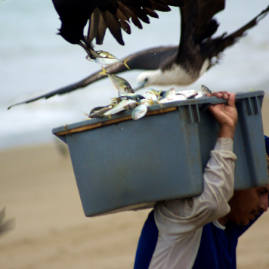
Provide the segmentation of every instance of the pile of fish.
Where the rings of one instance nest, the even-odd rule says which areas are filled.
[[[148,110],[149,106],[158,104],[162,104],[170,102],[180,101],[194,98],[198,98],[206,96],[210,91],[207,87],[202,85],[200,92],[193,90],[176,91],[174,87],[166,91],[150,89],[146,90],[143,95],[132,92],[130,86],[126,87],[126,92],[124,91],[124,87],[121,87],[121,90],[119,90],[119,97],[113,99],[111,103],[106,106],[93,108],[90,112],[88,116],[90,119],[95,118],[105,117],[109,117],[114,114],[120,113],[120,112],[128,110],[132,110],[132,119],[137,120],[145,116]],[[117,76],[113,75],[114,82],[119,82],[121,79],[124,84],[116,84],[117,86],[122,85],[126,85],[127,81]]]
[[[91,57],[87,56],[86,58],[91,61],[101,64],[103,71],[99,73],[102,74],[107,75],[118,92],[118,97],[113,99],[110,105],[99,107],[93,108],[88,115],[87,115],[89,119],[106,117],[110,117],[115,114],[128,110],[132,110],[132,119],[137,120],[145,116],[148,110],[148,107],[153,105],[185,100],[195,98],[205,97],[212,92],[205,86],[203,84],[200,91],[192,90],[176,91],[174,87],[166,91],[161,90],[157,91],[153,89],[147,89],[143,95],[135,93],[130,84],[124,79],[114,74],[107,73],[103,65],[109,65],[109,64],[122,61],[118,59],[110,53],[102,51],[91,51]],[[124,60],[124,64],[128,67],[127,63],[128,59]],[[95,56],[92,58],[93,54]]]

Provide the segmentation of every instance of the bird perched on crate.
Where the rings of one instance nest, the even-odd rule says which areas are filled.
[[[166,3],[168,8],[171,3],[179,6],[181,18],[181,36],[179,46],[157,47],[148,49],[134,53],[126,57],[128,61],[129,70],[123,61],[111,65],[106,68],[108,74],[115,74],[134,69],[150,70],[140,74],[138,77],[139,84],[134,90],[151,85],[188,85],[196,81],[204,72],[217,63],[220,55],[226,48],[234,44],[240,38],[244,36],[246,31],[256,25],[269,12],[269,6],[249,22],[228,36],[226,32],[218,37],[212,38],[213,34],[217,31],[219,24],[213,16],[225,8],[225,0],[184,0],[185,4],[183,7],[181,0],[177,3],[173,1],[165,1],[161,0],[161,2]],[[15,104],[15,105],[32,102],[42,98],[47,99],[58,94],[64,94],[86,86],[105,77],[107,77],[99,71],[78,82],[40,96]],[[85,16],[79,30],[71,24],[72,31],[68,34],[63,23],[59,33],[71,43],[83,43],[82,27],[85,23],[86,18]],[[72,0],[53,0],[57,11],[59,12],[62,23],[67,18],[64,7],[64,1],[71,4]],[[87,38],[83,45],[85,50],[85,44],[90,46],[88,43],[93,40],[93,36],[100,43],[102,43],[104,35],[99,35],[97,30],[92,32],[96,34],[91,35],[91,30],[89,30]],[[126,31],[124,25],[109,19],[106,25],[110,25],[111,29],[115,22],[117,30],[120,27]],[[71,33],[76,33],[79,38],[72,40],[67,36]],[[117,36],[115,30],[113,35],[117,37],[118,42],[121,43],[121,36]],[[95,20],[93,11],[91,21]],[[136,1],[126,1],[123,3],[129,3]],[[74,13],[79,14],[79,9]],[[137,19],[143,17],[137,15]],[[152,10],[149,14],[153,16]],[[84,3],[87,1],[78,1]],[[133,22],[137,20],[132,18]],[[100,6],[100,14],[102,14]],[[99,18],[99,22],[103,21]],[[111,0],[110,2],[116,2]],[[116,1],[117,3],[122,1]],[[143,1],[137,1],[142,3]],[[109,11],[105,11],[105,14]]]

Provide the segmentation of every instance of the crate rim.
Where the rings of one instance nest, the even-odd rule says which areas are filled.
[[[102,127],[112,124],[118,123],[123,121],[132,120],[131,115],[132,111],[125,111],[118,114],[113,115],[110,117],[99,118],[95,118],[90,120],[85,120],[69,124],[52,129],[52,133],[58,137],[63,136],[70,134]],[[165,113],[177,110],[179,107],[195,105],[200,107],[203,106],[206,108],[211,104],[224,103],[227,101],[216,97],[202,97],[197,99],[190,99],[182,101],[178,101],[161,104],[155,105],[148,107],[148,111],[146,116],[148,116]],[[265,95],[264,91],[258,90],[260,91],[238,92],[236,94],[236,101],[247,98],[260,97]]]

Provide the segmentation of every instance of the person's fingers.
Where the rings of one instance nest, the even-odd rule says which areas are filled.
[[[235,107],[235,99],[236,95],[237,94],[234,93],[230,94],[230,95],[228,99],[228,102],[227,102],[229,106],[234,107]]]
[[[226,91],[222,91],[218,92],[215,92],[211,94],[206,95],[209,97],[215,96],[219,98],[223,98],[223,99],[227,100],[231,94],[230,92]]]

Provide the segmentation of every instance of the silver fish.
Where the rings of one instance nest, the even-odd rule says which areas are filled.
[[[150,89],[146,91],[145,94],[146,99],[150,99],[154,102],[152,103],[157,103],[157,102],[160,97],[161,91],[157,91],[153,89]]]
[[[207,94],[212,94],[212,91],[207,87],[203,85],[201,85],[201,91],[203,96],[207,96]]]
[[[111,105],[107,105],[109,106],[99,107],[93,108],[90,112],[88,116],[90,118],[96,118],[103,117],[105,113],[113,108],[113,106]]]
[[[142,104],[138,106],[132,111],[132,118],[133,120],[137,120],[143,117],[144,117],[148,110],[148,107],[146,105]]]
[[[113,84],[118,91],[119,96],[130,93],[134,93],[134,92],[130,84],[124,79],[120,77],[113,74],[111,74],[107,73],[105,69],[102,66],[103,71],[99,73],[102,74],[107,75],[110,79]]]
[[[140,99],[140,104],[143,104],[147,106],[151,106],[156,104],[156,102],[155,102],[151,99],[142,99],[141,101]]]
[[[198,96],[198,91],[196,90],[184,90],[182,91],[177,91],[176,93],[177,95],[181,95],[185,96],[186,99],[190,99],[196,96],[197,94]]]
[[[90,51],[86,57],[87,60],[103,65],[109,65],[120,62],[124,63],[125,66],[129,69],[130,69],[128,65],[127,64],[128,59],[126,59],[123,61],[117,58],[113,55],[108,52],[102,50],[96,51],[90,48],[89,49]]]
[[[104,116],[107,116],[115,114],[125,110],[131,109],[135,106],[137,105],[136,101],[132,100],[124,100],[122,101],[113,108],[108,111],[104,113]]]
[[[176,92],[175,88],[172,88],[170,89],[163,94],[159,100],[158,103],[163,103],[175,101],[176,97]]]
[[[162,104],[171,102],[182,101],[187,100],[187,98],[183,95],[176,95],[172,96],[168,97],[170,98],[165,98],[158,101],[159,104]]]
[[[142,99],[144,99],[146,98],[142,95],[134,93],[128,93],[126,94],[120,94],[120,98],[125,99],[123,98],[128,99],[130,99],[138,101]]]

